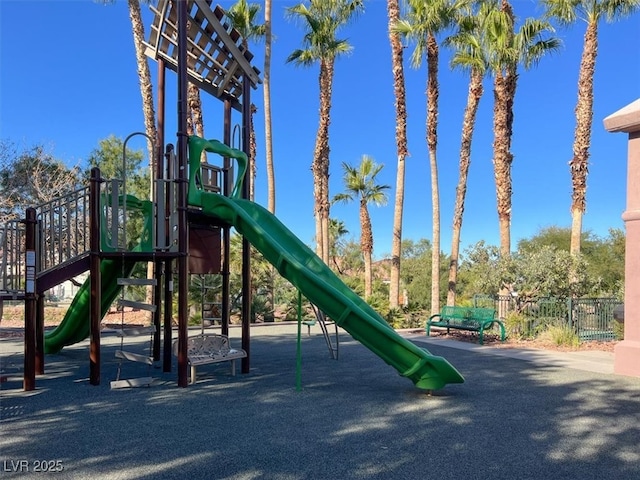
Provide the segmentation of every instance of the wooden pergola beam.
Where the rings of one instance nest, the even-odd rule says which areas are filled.
[[[230,101],[234,109],[241,111],[242,107],[243,83],[248,79],[253,89],[261,82],[258,70],[249,63],[254,56],[242,45],[242,39],[238,31],[232,28],[231,22],[221,7],[211,8],[211,0],[187,0],[188,21],[187,46],[187,76],[189,81],[216,98]],[[167,0],[159,0],[157,7],[150,6],[155,15],[151,27],[151,32],[145,54],[151,58],[164,61],[167,67],[176,72],[178,68],[177,10],[174,3]]]

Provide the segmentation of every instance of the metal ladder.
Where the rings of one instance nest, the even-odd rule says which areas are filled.
[[[312,304],[313,309],[318,323],[319,324],[326,342],[331,358],[337,360],[339,356],[339,335],[338,326],[335,321],[328,319],[324,312]],[[335,330],[333,335],[335,335],[335,342],[331,340],[332,335],[329,331],[329,326],[333,325]]]
[[[222,302],[219,300],[218,295],[211,295],[211,292],[217,292],[221,290],[221,284],[212,284],[208,283],[208,279],[214,274],[200,274],[201,288],[201,301],[202,323],[202,333],[204,333],[204,328],[208,326],[215,326],[216,323],[221,324],[222,322]]]
[[[150,368],[154,362],[153,356],[151,356],[131,352],[123,350],[124,338],[145,335],[151,335],[149,351],[151,352],[153,347],[153,340],[156,333],[156,329],[153,325],[145,327],[127,328],[123,327],[116,333],[121,339],[121,348],[115,351],[115,356],[119,361],[116,379],[110,383],[111,389],[115,389],[146,386],[150,386],[153,381],[153,377],[149,376],[137,378],[125,379],[121,379],[123,361],[127,361],[146,364]],[[126,286],[155,286],[157,282],[153,279],[127,278],[117,278],[117,284],[122,287],[123,291]],[[124,299],[122,295],[118,300],[118,304],[120,308],[129,307],[144,310],[151,312],[156,312],[157,306],[155,305]]]

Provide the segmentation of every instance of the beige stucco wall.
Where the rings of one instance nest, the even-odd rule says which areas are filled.
[[[625,223],[626,233],[624,319],[624,340],[616,345],[615,352],[614,371],[620,374],[640,377],[640,98],[604,119],[605,129],[610,132],[623,132],[628,134],[627,179],[627,196],[626,209],[622,216]]]

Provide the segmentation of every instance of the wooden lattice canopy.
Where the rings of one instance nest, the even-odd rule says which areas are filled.
[[[187,0],[187,49],[188,57],[187,74],[189,81],[197,85],[204,91],[221,100],[230,100],[234,109],[241,110],[243,89],[243,78],[245,74],[254,89],[261,81],[259,71],[249,63],[254,56],[242,45],[242,36],[231,26],[231,22],[220,6],[211,7],[212,0]],[[145,55],[156,60],[162,59],[168,67],[177,72],[178,67],[177,28],[177,14],[176,1],[168,0],[159,0],[157,7],[152,6],[151,9],[155,15],[152,23],[150,36]]]

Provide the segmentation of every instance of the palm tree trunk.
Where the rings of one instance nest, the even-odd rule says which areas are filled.
[[[398,308],[399,304],[401,247],[405,173],[405,159],[408,154],[407,146],[406,123],[407,114],[406,106],[405,83],[403,65],[403,49],[399,34],[394,31],[394,27],[399,19],[399,0],[387,0],[387,7],[389,20],[388,25],[389,35],[392,53],[392,67],[394,84],[396,123],[397,168],[392,243],[390,278],[389,303],[392,309]]]
[[[148,141],[148,151],[149,153],[151,178],[153,178],[155,171],[155,166],[154,149],[157,135],[153,94],[153,88],[147,58],[145,54],[145,36],[139,0],[128,0],[129,15],[132,27],[140,88],[142,98],[143,114],[146,134],[151,138]]]
[[[367,200],[362,198],[360,201],[360,210],[359,212],[361,228],[361,249],[364,261],[365,281],[364,296],[365,300],[371,297],[372,293],[372,282],[373,278],[372,271],[372,263],[373,241],[372,228],[369,214],[367,206]]]
[[[584,44],[580,67],[578,86],[578,98],[575,111],[576,117],[576,124],[573,148],[573,159],[569,162],[572,182],[572,204],[571,208],[572,220],[570,251],[572,255],[580,254],[581,246],[582,218],[586,208],[586,198],[589,152],[593,114],[593,81],[597,51],[597,20],[588,24],[584,39]]]
[[[462,137],[460,153],[459,178],[457,186],[453,220],[452,241],[449,269],[448,282],[447,305],[455,305],[461,231],[462,226],[469,168],[471,161],[471,148],[476,116],[480,100],[483,94],[483,75],[476,70],[472,70],[469,86],[467,105],[465,109],[463,120]]]
[[[270,78],[272,45],[272,33],[271,8],[272,4],[271,0],[265,0],[264,20],[265,34],[265,53],[263,79],[263,100],[265,128],[265,149],[267,184],[267,208],[270,213],[275,214],[276,207],[275,186],[275,174],[273,158],[272,122]],[[274,266],[270,265],[269,283],[271,304],[275,306],[275,288],[274,283],[276,271]]]
[[[437,158],[437,134],[439,89],[438,82],[438,45],[434,36],[429,34],[427,40],[427,58],[428,72],[427,95],[427,142],[431,174],[432,212],[432,258],[431,281],[431,314],[439,313],[440,309],[440,215]]]
[[[257,173],[256,157],[257,155],[257,148],[255,131],[253,119],[258,107],[251,103],[250,110],[249,154],[250,173],[249,200],[254,201],[255,197],[255,181]]]
[[[517,76],[517,63],[509,62],[506,66],[504,72],[497,72],[494,83],[494,95],[495,99],[494,110],[494,173],[496,186],[497,208],[499,223],[500,247],[501,256],[505,258],[510,256],[511,248],[510,228],[512,199],[512,187],[511,168],[514,156],[510,152],[513,121],[513,107],[515,95]],[[510,3],[506,0],[502,0],[501,8],[510,18],[509,26],[510,30],[508,44],[513,45],[514,16]]]
[[[265,146],[266,166],[268,197],[268,212],[275,213],[276,204],[275,199],[275,175],[273,159],[272,131],[271,108],[270,71],[271,61],[272,39],[271,12],[271,0],[265,0],[264,20],[265,32],[265,52],[263,80],[265,131]]]
[[[319,77],[320,89],[320,106],[319,125],[317,135],[312,168],[314,179],[314,189],[316,224],[316,238],[318,255],[325,263],[329,264],[329,233],[328,229],[329,209],[330,211],[328,180],[329,174],[329,132],[333,71],[333,59],[323,59],[320,63],[320,73]]]
[[[199,87],[196,85],[188,82],[187,95],[187,135],[197,135],[204,139],[204,128],[202,110],[202,104]],[[206,163],[207,161],[207,154],[205,150],[201,154],[201,162]]]
[[[494,160],[494,175],[496,187],[497,205],[500,239],[500,254],[505,258],[510,255],[510,224],[512,188],[510,171],[511,171],[512,156],[510,152],[508,139],[509,109],[508,89],[505,76],[498,74],[495,79],[494,86],[494,141],[493,146]]]
[[[187,92],[187,104],[188,108],[187,125],[187,131],[188,135],[197,135],[204,138],[204,130],[202,110],[202,105],[199,87],[194,84],[189,82]],[[202,160],[206,160],[206,155]]]
[[[191,112],[191,117],[192,127],[195,134],[201,137],[204,137],[204,129],[202,109],[202,104],[199,87],[193,83],[189,83],[188,86],[188,95],[187,93],[189,111]]]

